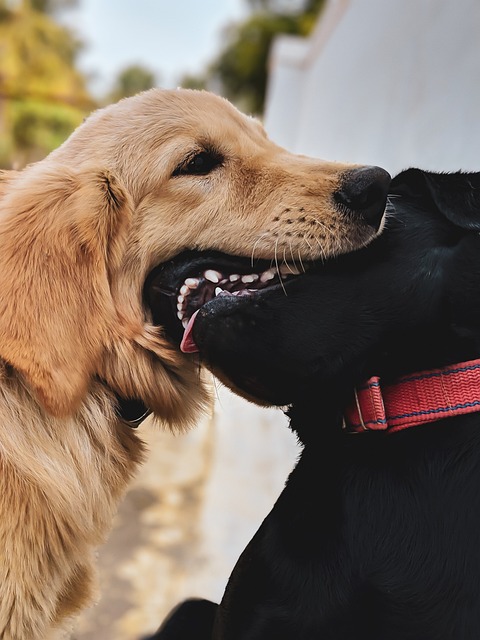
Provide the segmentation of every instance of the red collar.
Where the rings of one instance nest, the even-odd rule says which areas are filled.
[[[344,420],[344,428],[351,432],[378,431],[396,432],[416,425],[423,424],[445,418],[480,411],[480,358],[442,368],[407,375],[390,384],[382,385],[379,377],[372,377],[366,383],[354,391],[354,398],[345,411]]]

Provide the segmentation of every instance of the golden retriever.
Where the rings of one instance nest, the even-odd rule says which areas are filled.
[[[242,114],[225,100],[208,92],[154,89],[94,112],[62,145],[43,160],[18,172],[4,172],[0,186],[0,637],[4,640],[40,640],[67,635],[74,615],[90,602],[94,588],[92,554],[108,533],[115,508],[143,455],[142,441],[118,414],[118,398],[141,400],[166,426],[179,429],[194,424],[208,401],[207,388],[199,376],[195,356],[183,354],[152,322],[141,293],[150,270],[185,250],[209,250],[282,262],[308,261],[355,249],[376,236],[382,213],[377,192],[383,176],[349,165],[319,161],[289,153],[269,140],[259,122]],[[378,213],[372,215],[372,198]]]

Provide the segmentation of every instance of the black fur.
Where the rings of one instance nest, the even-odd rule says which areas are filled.
[[[210,638],[210,630],[213,626],[217,608],[215,603],[205,600],[192,598],[183,602],[174,608],[167,620],[162,625],[155,635],[143,640],[180,640]],[[200,629],[200,636],[196,631]],[[206,636],[204,630],[208,630]]]
[[[394,211],[382,236],[365,249],[333,261],[285,284],[287,296],[280,287],[248,298],[217,298],[202,308],[193,332],[202,356],[212,369],[236,391],[266,403],[289,405],[290,424],[304,445],[302,455],[274,507],[240,557],[213,620],[212,603],[195,604],[208,615],[189,618],[195,632],[185,635],[180,624],[189,604],[180,606],[168,620],[169,635],[159,631],[155,639],[236,640],[478,640],[480,636],[480,413],[447,419],[393,434],[374,432],[357,435],[342,432],[341,415],[355,385],[376,374],[387,383],[402,374],[480,358],[480,174],[431,174],[413,168],[398,175],[392,182],[390,198]]]

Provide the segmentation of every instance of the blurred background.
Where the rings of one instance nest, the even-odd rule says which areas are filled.
[[[260,117],[272,139],[292,151],[334,160],[382,165],[393,174],[412,165],[437,171],[480,170],[480,2],[474,0],[189,0],[0,0],[0,168],[20,168],[47,155],[94,109],[153,86],[205,88],[228,98],[242,110]],[[138,431],[150,448],[149,458],[120,506],[112,534],[99,552],[101,594],[96,605],[82,615],[75,633],[76,640],[132,640],[155,629],[171,607],[186,596],[204,596],[219,601],[235,560],[273,504],[298,456],[299,448],[280,409],[260,409],[234,396],[214,381],[216,400],[210,415],[188,434],[174,436],[144,423]]]
[[[20,166],[40,158],[60,144],[91,110],[154,86],[206,88],[228,97],[244,110],[260,115],[263,111],[267,77],[267,59],[272,38],[279,32],[308,35],[324,0],[217,0],[168,2],[157,0],[0,0],[0,167]]]

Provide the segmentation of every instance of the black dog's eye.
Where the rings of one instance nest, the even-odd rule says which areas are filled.
[[[187,161],[176,168],[173,174],[174,176],[183,175],[206,175],[222,163],[222,159],[219,154],[211,151],[203,151],[198,153]]]

